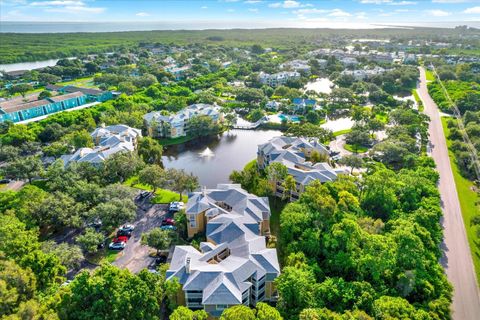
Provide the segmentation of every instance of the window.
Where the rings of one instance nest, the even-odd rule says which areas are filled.
[[[195,228],[196,226],[196,216],[194,215],[188,215],[188,218],[190,227]]]
[[[216,309],[219,310],[223,310],[228,308],[228,305],[224,305],[223,304],[219,305],[216,305]]]

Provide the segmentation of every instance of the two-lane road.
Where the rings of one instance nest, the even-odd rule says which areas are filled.
[[[453,320],[473,320],[480,319],[480,295],[468,241],[466,235],[461,209],[450,163],[448,151],[438,108],[428,93],[426,82],[425,70],[420,67],[420,83],[417,91],[425,107],[424,111],[430,118],[429,130],[431,149],[431,154],[436,164],[440,176],[439,187],[444,215],[443,223],[444,233],[444,255],[442,262],[449,280],[454,288],[452,310]]]

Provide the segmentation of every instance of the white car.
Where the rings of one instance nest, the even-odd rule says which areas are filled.
[[[114,250],[123,250],[125,248],[126,244],[125,242],[111,242],[109,245],[109,249]]]
[[[135,226],[130,224],[126,224],[122,226],[119,229],[119,231],[130,231],[130,232],[134,230],[135,228]]]
[[[179,202],[175,201],[177,202],[171,202],[169,206],[169,211],[175,211],[173,212],[179,211],[185,208],[185,204],[183,202]]]

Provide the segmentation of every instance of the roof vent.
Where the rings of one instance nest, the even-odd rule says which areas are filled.
[[[187,275],[188,274],[190,274],[190,271],[191,259],[192,258],[188,257],[186,259],[185,266]]]

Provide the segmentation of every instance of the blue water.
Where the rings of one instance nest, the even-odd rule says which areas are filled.
[[[300,122],[300,118],[297,116],[293,116],[281,114],[277,116],[283,121],[286,120],[286,121],[299,122]]]

